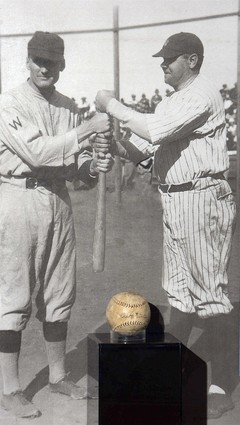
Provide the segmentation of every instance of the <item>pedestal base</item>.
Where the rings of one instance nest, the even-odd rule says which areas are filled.
[[[180,342],[170,335],[165,335],[161,337],[147,336],[146,342],[142,343],[127,344],[123,343],[111,343],[110,335],[100,334],[98,343],[99,357],[99,425],[206,425],[206,411],[207,379],[205,363],[184,346]]]

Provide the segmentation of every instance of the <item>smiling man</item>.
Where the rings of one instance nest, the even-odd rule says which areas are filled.
[[[163,210],[164,248],[164,261],[162,282],[171,306],[170,331],[186,345],[193,327],[197,323],[204,331],[205,345],[199,341],[199,351],[206,361],[211,357],[211,381],[208,400],[208,418],[218,418],[226,411],[234,408],[230,393],[230,383],[229,374],[231,367],[226,357],[231,342],[231,333],[234,310],[228,294],[227,264],[229,260],[235,214],[235,203],[230,186],[224,177],[229,165],[226,141],[226,129],[224,108],[219,90],[200,73],[204,52],[203,44],[195,34],[182,32],[169,36],[160,51],[152,56],[163,58],[161,65],[165,82],[175,90],[158,104],[154,114],[141,114],[126,107],[115,99],[112,92],[103,90],[97,93],[96,105],[99,110],[107,112],[124,123],[133,133],[132,137],[117,144],[116,149],[119,154],[137,162],[154,154],[154,169],[159,182],[159,191],[161,195]]]
[[[65,354],[68,323],[76,292],[76,245],[71,203],[65,181],[77,177],[92,186],[96,184],[99,171],[108,172],[114,162],[108,152],[109,147],[110,123],[107,114],[96,114],[90,121],[80,124],[80,112],[74,102],[56,90],[55,85],[65,67],[64,54],[64,41],[56,34],[37,31],[29,42],[27,64],[30,74],[29,79],[18,87],[0,96],[0,173],[2,183],[0,187],[0,256],[1,260],[0,275],[0,361],[3,379],[3,394],[0,405],[18,417],[35,417],[40,415],[39,410],[25,398],[19,379],[19,359],[22,332],[25,328],[31,316],[33,290],[37,287],[37,316],[42,323],[49,367],[49,387],[52,392],[64,394],[74,399],[87,398],[87,391],[67,378],[65,368]],[[96,151],[92,155],[92,145]]]

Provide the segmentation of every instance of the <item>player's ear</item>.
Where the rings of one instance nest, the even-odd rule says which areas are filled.
[[[196,64],[197,65],[199,58],[198,60],[198,55],[194,53],[190,55],[188,59],[190,68],[192,69],[195,68]]]

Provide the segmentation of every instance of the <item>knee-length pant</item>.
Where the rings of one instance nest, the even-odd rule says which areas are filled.
[[[193,190],[181,192],[162,193],[164,241],[164,248],[163,287],[167,293],[170,304],[181,311],[189,313],[195,313],[201,317],[205,318],[224,313],[228,313],[233,309],[228,296],[228,283],[227,268],[229,260],[236,206],[229,184],[224,180],[215,180],[210,177],[196,180],[193,185]]]
[[[35,286],[38,290],[36,298],[37,310],[37,317],[42,321],[65,321],[69,319],[72,305],[75,299],[76,283],[75,236],[70,198],[65,185],[56,186],[49,189],[40,186],[35,189],[27,189],[20,186],[20,182],[15,184],[4,183],[0,187],[0,257],[1,261],[0,272],[0,329],[19,331],[24,329],[31,314],[32,304],[32,296]]]

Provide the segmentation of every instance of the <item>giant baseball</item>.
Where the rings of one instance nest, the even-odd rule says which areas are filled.
[[[146,328],[149,323],[150,319],[150,307],[148,303],[144,297],[136,293],[132,292],[122,292],[113,296],[110,301],[107,307],[106,312],[106,317],[112,331],[122,334],[127,335],[132,335],[138,333]]]

